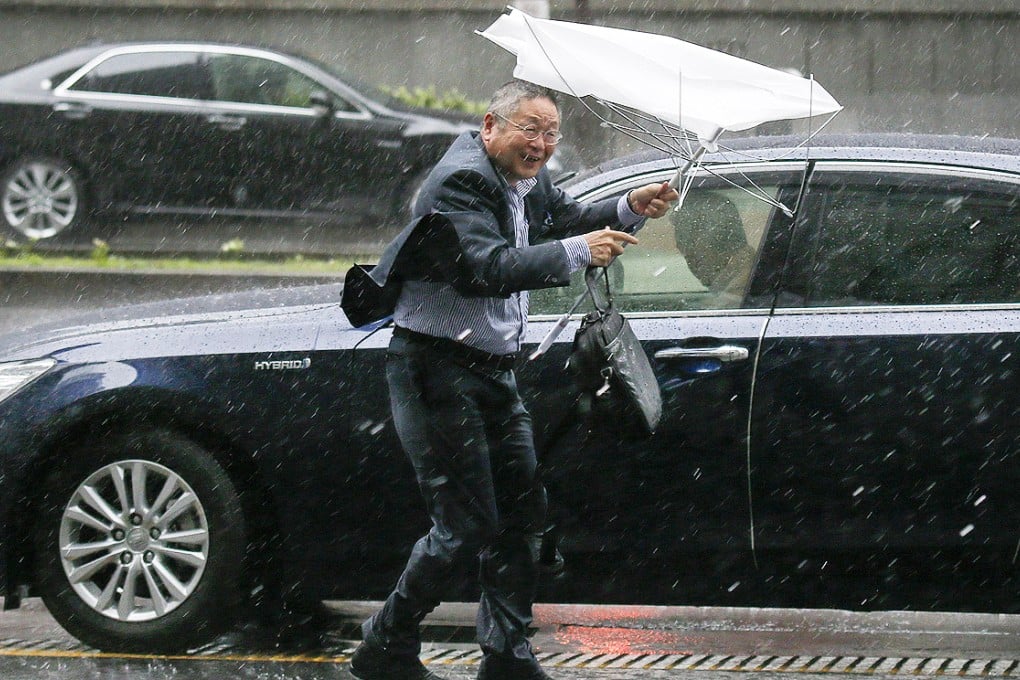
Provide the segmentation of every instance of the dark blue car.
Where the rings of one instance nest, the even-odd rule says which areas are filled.
[[[622,602],[691,603],[691,559],[706,573],[734,558],[756,565],[771,555],[796,568],[837,555],[869,556],[873,567],[889,568],[897,551],[925,554],[920,577],[944,569],[952,554],[1016,553],[1020,520],[1020,167],[1020,141],[908,137],[817,139],[807,148],[768,138],[708,155],[679,210],[649,224],[609,271],[616,301],[645,345],[662,389],[665,415],[653,437],[607,428],[600,400],[578,399],[564,367],[576,320],[543,357],[522,363],[517,374],[533,416],[554,511],[542,558],[565,557],[566,574],[547,583],[542,597]],[[208,640],[250,603],[385,596],[425,520],[419,494],[390,422],[382,365],[391,330],[351,329],[339,307],[339,285],[194,299],[106,312],[88,325],[33,330],[0,341],[0,580],[8,607],[37,592],[62,625],[91,646],[166,652]],[[650,153],[612,162],[577,179],[570,190],[585,201],[672,176],[676,162]],[[528,342],[536,346],[582,290],[580,283],[533,294]],[[975,561],[948,565],[964,577]],[[640,579],[623,577],[626,563]]]

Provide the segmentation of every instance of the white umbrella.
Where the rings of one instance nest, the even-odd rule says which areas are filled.
[[[712,147],[722,132],[746,130],[766,122],[837,113],[842,107],[825,89],[810,79],[663,35],[536,18],[512,8],[479,34],[516,55],[515,77],[581,98],[590,97],[624,115],[627,125],[611,124],[622,129],[639,127],[641,132],[676,150],[676,128],[697,137],[703,147]],[[641,116],[632,112],[646,114],[666,132],[653,133],[640,123]]]

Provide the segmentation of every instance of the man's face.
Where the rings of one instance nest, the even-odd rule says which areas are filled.
[[[522,100],[516,112],[508,117],[510,123],[489,112],[484,116],[481,135],[486,151],[509,181],[514,182],[535,176],[553,154],[556,145],[546,143],[544,135],[539,134],[536,139],[528,141],[519,127],[535,129],[542,133],[552,130],[559,130],[559,113],[554,103],[545,97]]]

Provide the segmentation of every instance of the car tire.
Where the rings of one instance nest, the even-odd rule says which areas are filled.
[[[32,156],[20,159],[7,169],[0,181],[0,212],[8,229],[28,239],[39,240],[51,238],[79,226],[85,215],[84,185],[80,175],[70,163],[56,158]]]
[[[226,472],[208,451],[176,433],[154,430],[114,438],[77,449],[69,455],[70,464],[58,460],[42,485],[34,537],[38,588],[48,609],[65,629],[89,646],[117,652],[175,653],[212,640],[236,617],[245,545],[245,525],[238,493]]]

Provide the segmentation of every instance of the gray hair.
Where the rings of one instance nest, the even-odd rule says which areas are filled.
[[[517,112],[522,101],[540,98],[545,98],[551,101],[559,111],[559,103],[557,94],[554,90],[519,79],[514,79],[500,86],[493,95],[488,106],[488,111],[508,119]]]

